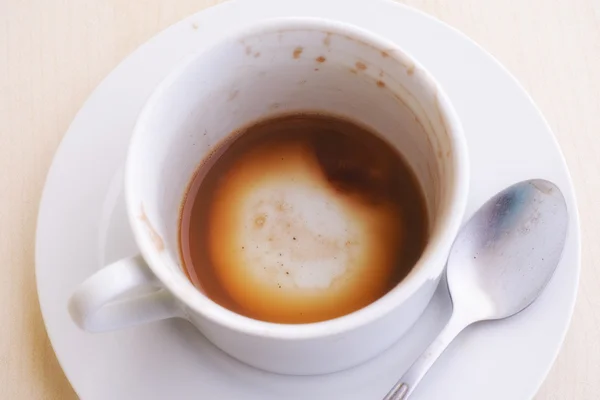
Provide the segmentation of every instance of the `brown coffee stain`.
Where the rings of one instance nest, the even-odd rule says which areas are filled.
[[[386,86],[385,82],[381,81],[382,80],[377,80],[377,83],[376,81],[377,86],[381,88],[385,88]]]
[[[382,52],[382,56],[386,57],[395,54],[398,61],[402,64],[406,71],[407,75],[411,76],[414,74],[416,67],[413,61],[397,49],[390,49]],[[386,56],[383,56],[385,52]]]
[[[293,58],[295,59],[299,59],[303,51],[303,47],[299,46],[295,48],[293,52]]]
[[[261,228],[264,226],[266,219],[266,215],[264,214],[259,214],[259,215],[255,217],[254,222],[255,227],[260,228]]]
[[[338,36],[342,37],[350,41],[358,43],[366,47],[372,48],[373,49],[377,50],[379,49],[373,46],[373,45],[362,40],[357,38],[355,38],[345,34],[338,34]]]
[[[350,313],[371,303],[386,293],[410,271],[425,244],[426,221],[415,222],[422,216],[426,217],[423,200],[416,180],[409,170],[405,180],[395,174],[400,171],[398,154],[377,136],[369,134],[350,122],[323,115],[297,114],[260,121],[235,133],[237,139],[229,144],[205,176],[197,173],[201,180],[193,185],[196,191],[188,196],[181,215],[189,215],[189,232],[180,232],[180,244],[186,270],[192,282],[217,303],[237,313],[260,320],[283,323],[306,323],[326,320]],[[324,286],[298,286],[301,278],[331,265],[343,265],[343,270]],[[331,209],[350,224],[339,230],[320,225],[319,211],[326,218]],[[306,201],[313,201],[313,195],[326,197],[307,207]],[[415,206],[408,200],[407,193],[416,193]],[[303,190],[313,193],[304,200]],[[397,203],[402,197],[410,203]],[[413,206],[422,207],[415,212]]]
[[[353,246],[356,246],[360,244],[356,241],[348,240],[344,243],[344,247],[348,249],[349,248]]]
[[[260,52],[256,52],[255,54],[254,52],[254,58],[256,58],[260,57],[261,53]]]
[[[322,63],[326,61],[326,58],[324,56],[320,56],[316,58],[316,60],[318,63]]]
[[[358,72],[356,69],[352,68],[350,68],[349,71],[353,74],[357,74]]]
[[[196,22],[194,22],[192,23],[192,27],[194,30],[198,30],[199,26]]]
[[[312,145],[321,170],[329,183],[339,192],[350,194],[370,204],[378,204],[396,196],[393,182],[395,174],[392,167],[393,159],[380,148],[376,148],[374,144],[366,143],[349,136],[339,138],[333,140],[325,134],[314,138]]]
[[[286,207],[286,203],[282,201],[276,201],[276,210],[280,212],[282,212],[286,211],[287,208],[290,208],[288,207]]]
[[[162,252],[165,248],[163,239],[156,231],[150,222],[146,214],[142,203],[140,206],[140,214],[138,218],[143,222],[146,227],[149,234],[154,247],[157,251]]]
[[[392,49],[381,50],[369,43],[357,38],[355,38],[345,34],[336,34],[336,36],[350,41],[355,42],[378,51],[383,58],[391,57],[395,52],[398,56],[399,60],[405,68],[408,75],[411,76],[415,73],[416,68],[415,64],[397,49],[391,48]],[[330,46],[332,33],[330,32],[324,32],[325,36],[322,43],[327,46]],[[359,60],[356,64],[356,69],[363,71],[367,69],[367,65]],[[295,58],[299,58],[303,50],[303,47],[297,47],[293,54]]]

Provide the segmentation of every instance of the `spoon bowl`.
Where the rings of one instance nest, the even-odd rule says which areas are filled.
[[[457,236],[448,260],[447,278],[455,311],[459,309],[477,320],[501,319],[514,315],[530,305],[541,293],[550,280],[559,261],[565,243],[568,221],[566,202],[560,190],[552,183],[542,180],[531,180],[513,185],[496,195],[477,211]]]

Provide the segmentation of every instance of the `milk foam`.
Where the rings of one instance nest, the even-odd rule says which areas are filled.
[[[211,212],[211,225],[215,227],[210,239],[212,258],[221,281],[232,298],[250,309],[263,313],[272,311],[274,301],[279,302],[278,306],[301,310],[309,313],[332,306],[356,308],[357,303],[367,303],[379,297],[387,284],[397,258],[400,229],[398,224],[390,224],[390,218],[398,220],[397,210],[390,204],[383,203],[375,205],[341,192],[331,185],[323,174],[312,152],[300,145],[291,144],[274,153],[245,155],[236,169],[232,169],[219,188],[214,208]]]

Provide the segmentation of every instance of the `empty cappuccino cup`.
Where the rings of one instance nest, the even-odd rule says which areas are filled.
[[[209,41],[188,57],[159,84],[143,107],[136,123],[127,158],[124,187],[128,216],[140,254],[108,265],[79,285],[69,302],[70,315],[81,328],[91,332],[107,331],[168,318],[186,318],[217,347],[244,363],[275,373],[306,375],[328,373],[352,367],[374,357],[396,342],[418,319],[434,293],[465,210],[469,178],[466,145],[462,127],[444,92],[427,71],[394,43],[350,24],[314,18],[286,18],[266,21]]]

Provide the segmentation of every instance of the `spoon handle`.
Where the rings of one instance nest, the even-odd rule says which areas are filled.
[[[396,384],[388,393],[383,400],[407,400],[415,388],[431,367],[448,346],[461,331],[468,326],[471,322],[454,312],[447,324],[436,338],[411,366],[408,370]]]

